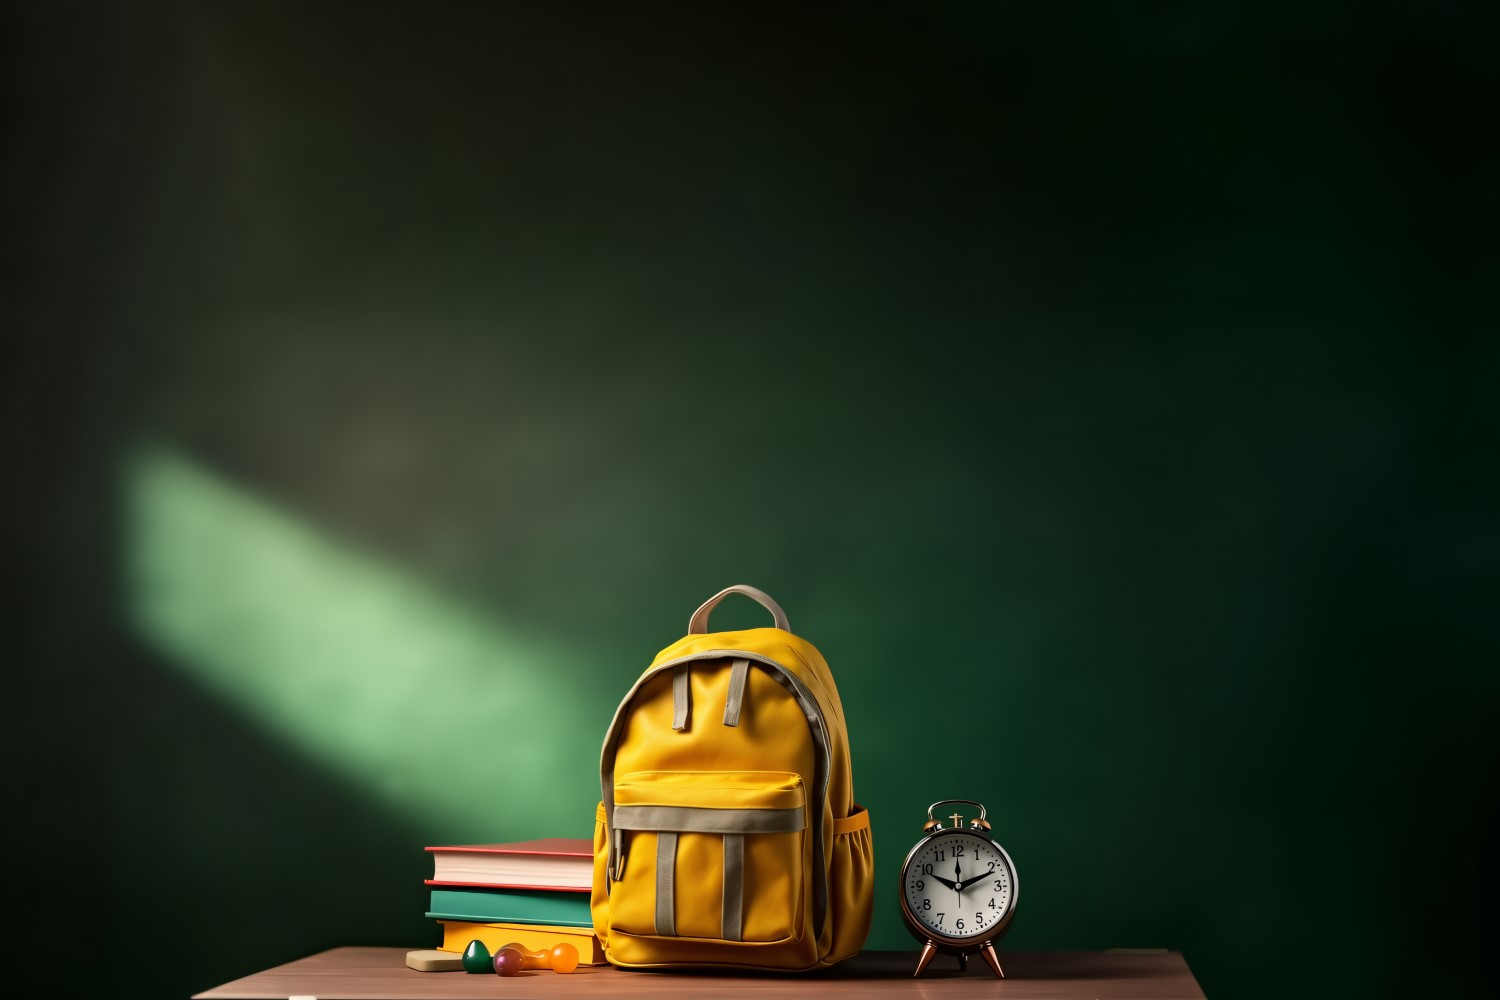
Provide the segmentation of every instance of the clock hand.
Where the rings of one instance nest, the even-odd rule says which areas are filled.
[[[935,874],[928,876],[951,889],[957,889],[958,887],[955,881],[949,880]]]
[[[954,887],[956,890],[960,891],[990,877],[993,873],[988,871],[957,883]]]

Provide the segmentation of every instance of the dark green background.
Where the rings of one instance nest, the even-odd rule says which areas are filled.
[[[415,578],[568,644],[598,678],[547,709],[592,747],[628,684],[706,596],[735,581],[768,589],[833,665],[849,716],[858,797],[871,807],[882,883],[871,947],[910,947],[885,888],[932,799],[955,794],[987,801],[1026,886],[1010,949],[1180,948],[1211,998],[1476,993],[1487,944],[1472,922],[1492,880],[1498,570],[1495,21],[1445,6],[949,4],[31,4],[6,6],[1,63],[6,84],[4,413],[9,905],[25,930],[8,951],[17,973],[174,998],[337,944],[431,946],[421,846],[459,833],[382,810],[184,680],[124,619],[120,461],[142,439],[164,444]],[[594,774],[544,776],[494,801],[496,836],[529,835],[526,794],[575,798],[590,821]],[[723,625],[760,623],[752,608],[725,606]],[[498,730],[483,751],[505,760],[508,736]]]

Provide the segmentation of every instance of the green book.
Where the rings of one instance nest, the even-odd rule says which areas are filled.
[[[580,892],[559,892],[500,889],[434,888],[430,892],[430,908],[426,915],[430,919],[458,920],[485,923],[523,923],[592,928],[592,919],[589,894]]]

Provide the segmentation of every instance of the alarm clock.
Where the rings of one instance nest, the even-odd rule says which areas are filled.
[[[992,837],[985,807],[974,800],[946,799],[928,806],[924,834],[907,854],[900,871],[900,911],[907,928],[923,945],[913,977],[920,976],[937,952],[956,955],[960,969],[966,969],[969,955],[980,953],[998,977],[1005,978],[993,944],[1011,925],[1019,893],[1015,866],[1005,849]],[[953,822],[947,827],[932,815],[935,807],[952,804],[972,806],[979,811],[965,826],[963,814],[956,812],[945,818]]]

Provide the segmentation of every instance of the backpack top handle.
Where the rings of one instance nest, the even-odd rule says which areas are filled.
[[[728,587],[704,602],[690,618],[689,634],[706,634],[708,630],[708,621],[711,611],[723,598],[732,593],[738,593],[750,597],[772,613],[775,627],[784,631],[791,632],[784,610],[769,595],[755,587],[741,584]]]

